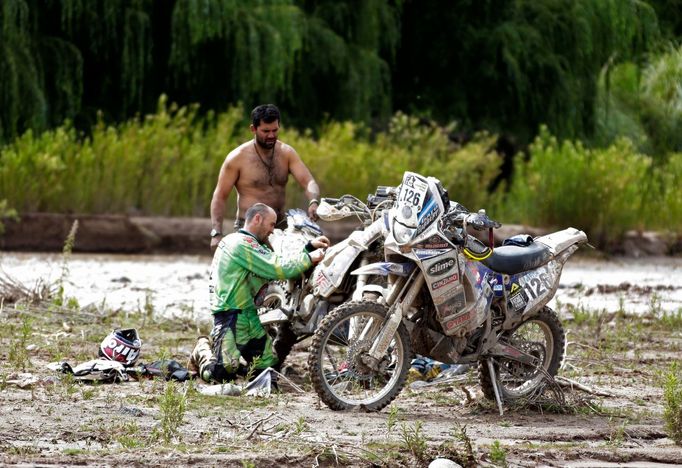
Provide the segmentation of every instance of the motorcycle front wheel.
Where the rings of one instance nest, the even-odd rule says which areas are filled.
[[[565,333],[562,325],[556,313],[548,307],[544,307],[538,314],[526,320],[513,329],[503,334],[500,340],[509,344],[524,352],[534,356],[540,363],[538,367],[521,363],[511,359],[496,357],[494,365],[500,396],[503,401],[513,401],[534,394],[540,389],[548,375],[555,377],[563,360],[565,349]],[[495,400],[495,395],[490,373],[486,361],[482,359],[479,363],[479,375],[481,387],[484,394],[488,399]]]
[[[409,336],[405,327],[401,322],[384,355],[376,365],[369,365],[368,354],[384,323],[388,310],[385,305],[374,302],[349,302],[336,308],[325,317],[314,335],[308,360],[309,371],[314,388],[321,399],[331,410],[344,410],[359,408],[369,411],[379,411],[390,403],[401,391],[405,383],[411,360],[411,352]]]

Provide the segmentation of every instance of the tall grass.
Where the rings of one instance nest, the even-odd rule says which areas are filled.
[[[501,159],[493,150],[496,136],[480,133],[463,146],[448,139],[448,130],[398,112],[385,132],[372,134],[367,127],[349,122],[326,122],[315,135],[283,127],[279,138],[295,147],[320,184],[323,196],[338,196],[347,192],[363,198],[378,185],[397,185],[405,169],[440,178],[452,198],[473,210],[486,207],[491,215],[505,223],[517,222],[545,226],[573,226],[586,230],[595,244],[607,244],[629,229],[668,229],[682,233],[682,154],[671,154],[657,165],[647,156],[639,153],[631,142],[623,138],[605,148],[588,148],[579,142],[559,141],[543,128],[526,155],[518,155],[508,192],[503,184],[497,193],[488,193],[492,181],[499,175]],[[218,114],[199,115],[197,106],[178,107],[161,98],[156,113],[113,126],[99,121],[88,136],[79,134],[70,123],[40,135],[28,132],[0,150],[0,201],[0,210],[94,213],[130,213],[146,215],[207,216],[220,165],[229,151],[251,137],[243,109],[237,107]],[[288,206],[306,206],[302,191],[291,178]],[[230,214],[237,199],[233,194],[227,207]]]
[[[621,139],[607,148],[599,149],[587,148],[579,142],[559,141],[543,129],[531,146],[527,161],[521,155],[516,159],[515,174],[510,190],[500,208],[505,220],[547,226],[571,225],[586,230],[597,244],[606,244],[618,238],[628,229],[681,229],[680,211],[682,195],[682,158],[673,154],[667,163],[654,167],[651,158],[637,152],[629,140]]]
[[[105,213],[140,213],[152,215],[206,215],[220,165],[228,151],[244,137],[237,138],[236,134],[242,126],[241,110],[233,109],[219,115],[210,114],[202,119],[198,119],[196,106],[178,108],[169,104],[162,98],[156,113],[115,126],[107,126],[101,121],[92,129],[91,137],[80,136],[69,122],[55,130],[36,135],[29,131],[0,151],[0,198],[6,198],[10,206],[22,212],[30,211]]]

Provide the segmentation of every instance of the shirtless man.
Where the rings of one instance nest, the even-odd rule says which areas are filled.
[[[210,206],[212,226],[210,249],[215,249],[223,235],[222,227],[226,200],[236,186],[238,207],[235,223],[235,230],[243,226],[243,216],[247,209],[258,202],[268,205],[274,209],[277,215],[277,227],[282,227],[286,219],[284,214],[285,202],[285,190],[289,175],[291,173],[304,190],[309,201],[308,214],[313,220],[317,219],[317,210],[320,190],[312,175],[295,150],[290,146],[278,140],[280,117],[279,110],[274,105],[268,104],[256,107],[252,112],[250,129],[255,138],[239,146],[228,154],[221,168]]]

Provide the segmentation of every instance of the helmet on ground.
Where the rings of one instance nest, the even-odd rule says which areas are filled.
[[[120,362],[126,366],[130,366],[134,364],[139,356],[141,347],[141,341],[136,329],[132,328],[130,329],[116,329],[106,336],[102,342],[99,349],[99,356],[105,359]]]

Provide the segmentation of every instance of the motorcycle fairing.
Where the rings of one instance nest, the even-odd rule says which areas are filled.
[[[437,186],[437,180],[431,177],[426,178],[418,174],[405,171],[398,195],[394,211],[395,215],[394,221],[412,231],[410,239],[404,239],[398,243],[402,245],[406,244],[413,245],[430,236],[434,233],[429,229],[445,210]],[[393,231],[393,227],[389,226],[389,230]]]
[[[347,271],[356,259],[363,251],[367,250],[368,246],[382,235],[383,225],[383,219],[378,219],[363,230],[355,231],[346,239],[328,249],[324,259],[318,265],[313,272],[312,279],[315,289],[314,294],[324,297],[329,297],[341,284]]]

